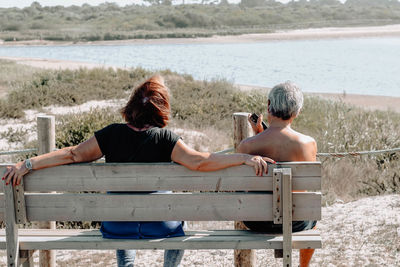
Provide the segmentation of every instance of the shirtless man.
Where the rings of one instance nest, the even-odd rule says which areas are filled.
[[[238,152],[242,153],[262,155],[272,158],[278,162],[299,161],[316,161],[317,146],[315,140],[311,137],[300,133],[292,129],[291,125],[294,119],[298,116],[303,104],[303,97],[302,93],[298,87],[292,83],[287,82],[276,86],[270,91],[268,98],[268,110],[267,119],[269,126],[264,132],[261,122],[263,118],[262,113],[259,117],[257,123],[252,122],[249,116],[249,120],[256,135],[246,139],[241,142],[238,148]],[[273,222],[244,222],[246,226],[252,230],[267,232],[282,232],[282,226],[273,224]],[[308,266],[314,251],[313,249],[302,249],[300,252],[300,267]],[[316,222],[312,221],[301,221],[297,222],[293,222],[293,231],[300,231],[314,228]]]

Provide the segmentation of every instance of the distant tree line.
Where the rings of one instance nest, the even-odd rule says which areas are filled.
[[[215,34],[234,34],[275,31],[277,29],[286,29],[333,26],[355,26],[391,24],[400,22],[400,2],[396,0],[347,0],[344,4],[337,0],[305,0],[293,1],[283,4],[274,0],[243,0],[238,4],[230,4],[225,0],[216,2],[208,0],[199,0],[197,4],[172,4],[172,0],[146,0],[151,5],[130,5],[121,7],[114,3],[106,3],[95,6],[84,4],[80,6],[73,5],[68,7],[61,6],[43,7],[37,2],[32,3],[29,7],[21,8],[0,8],[0,39],[8,41],[38,39],[69,41],[87,41],[142,38],[185,37],[208,36]]]

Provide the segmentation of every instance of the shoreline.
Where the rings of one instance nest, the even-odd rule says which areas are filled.
[[[368,95],[349,94],[337,93],[325,93],[303,92],[307,95],[312,95],[335,101],[343,101],[344,103],[363,108],[367,110],[394,111],[400,113],[400,97]],[[47,69],[68,69],[75,70],[81,68],[87,68],[89,69],[98,67],[109,68],[120,68],[116,66],[92,63],[51,59],[35,58],[3,57],[0,57],[0,59],[14,61],[18,64],[27,65],[33,67]],[[237,88],[243,91],[248,91],[253,89],[265,91],[270,89],[266,86],[254,86],[250,85],[236,84]]]
[[[371,95],[350,94],[336,93],[309,92],[308,92],[302,92],[306,95],[311,96],[315,96],[334,101],[341,101],[347,104],[362,108],[366,110],[393,111],[400,113],[400,97],[389,96]],[[243,91],[249,91],[253,89],[268,92],[271,88],[260,86],[245,85],[241,84],[235,84],[239,89]]]
[[[215,35],[211,37],[187,38],[172,38],[150,39],[139,39],[117,40],[104,41],[84,42],[66,42],[62,41],[58,42],[53,41],[37,40],[6,42],[0,40],[0,46],[21,46],[32,45],[37,46],[60,45],[117,45],[140,44],[213,44],[236,43],[248,43],[274,41],[305,40],[333,39],[350,38],[390,37],[400,37],[400,24],[393,24],[395,25],[375,26],[351,27],[335,27],[313,28],[293,30],[281,30],[271,33],[258,33],[235,35],[229,35],[223,36],[219,35]]]

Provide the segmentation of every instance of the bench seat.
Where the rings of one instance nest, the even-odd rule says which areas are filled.
[[[19,229],[19,242],[21,250],[84,250],[134,249],[282,249],[283,239],[282,235],[276,234],[262,234],[244,230],[216,230],[186,231],[186,236],[181,237],[154,239],[103,239],[99,230],[63,229],[52,230],[42,229]],[[312,248],[321,248],[321,237],[318,230],[309,230],[292,234],[292,242],[293,249]],[[3,228],[0,232],[0,249],[6,249],[6,240],[5,231]]]

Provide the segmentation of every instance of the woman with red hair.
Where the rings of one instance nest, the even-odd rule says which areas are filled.
[[[244,154],[219,154],[199,152],[189,147],[181,140],[179,136],[164,127],[168,124],[170,113],[169,93],[161,76],[153,76],[135,89],[127,103],[120,111],[126,123],[120,124],[112,124],[98,131],[88,140],[76,146],[68,147],[53,152],[28,159],[9,167],[3,178],[7,184],[18,185],[24,175],[30,171],[65,164],[93,161],[105,156],[105,162],[176,162],[192,170],[203,171],[211,171],[244,164],[254,167],[256,174],[261,175],[268,170],[266,161],[274,163],[272,159]],[[173,221],[166,222],[102,222],[101,231],[104,238],[156,238],[182,236],[184,233],[181,222]],[[135,250],[117,250],[117,258],[118,266],[133,266],[135,257]],[[177,266],[181,261],[183,254],[183,250],[167,250],[164,255],[164,266]]]

